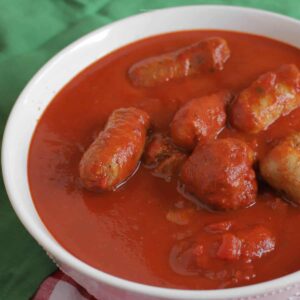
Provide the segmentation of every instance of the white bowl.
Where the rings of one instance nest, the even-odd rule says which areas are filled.
[[[30,233],[48,253],[62,270],[68,274],[95,296],[103,300],[179,299],[183,300],[200,299],[205,300],[228,299],[286,299],[293,300],[300,299],[300,272],[296,272],[278,279],[254,285],[223,290],[198,291],[180,290],[155,287],[136,283],[121,279],[105,273],[92,267],[81,261],[65,250],[49,233],[41,221],[33,204],[29,190],[27,174],[27,156],[32,135],[39,118],[56,93],[80,71],[99,58],[116,49],[139,39],[162,33],[190,29],[220,29],[251,33],[269,37],[300,48],[300,22],[280,15],[259,10],[225,6],[188,6],[159,10],[131,17],[104,27],[85,36],[64,49],[46,64],[34,77],[28,84],[18,99],[10,115],[5,131],[2,148],[2,165],[5,184],[11,202],[19,218]]]

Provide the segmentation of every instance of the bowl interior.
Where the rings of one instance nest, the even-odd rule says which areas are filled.
[[[39,218],[32,201],[30,194],[27,177],[27,157],[32,135],[39,118],[56,93],[79,72],[96,60],[116,49],[137,40],[154,35],[173,31],[197,29],[219,29],[251,33],[266,36],[300,48],[299,32],[300,28],[300,22],[278,15],[257,10],[233,7],[215,6],[191,6],[160,10],[132,17],[112,24],[95,31],[80,39],[66,48],[52,59],[37,73],[24,90],[17,101],[10,116],[4,135],[2,153],[2,162],[4,179],[8,194],[14,208],[22,222],[28,230],[43,247],[57,259],[85,274],[104,281],[112,285],[151,294],[156,293],[167,296],[172,295],[173,299],[223,299],[224,296],[249,295],[278,285],[279,281],[275,280],[253,286],[212,292],[208,291],[184,291],[178,292],[174,295],[175,290],[149,287],[113,277],[93,268],[78,260],[61,247],[49,233]],[[280,285],[291,283],[300,278],[298,272],[280,279]]]

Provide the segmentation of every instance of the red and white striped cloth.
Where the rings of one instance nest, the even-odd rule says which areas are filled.
[[[68,276],[60,271],[56,271],[43,282],[36,293],[31,300],[97,300],[96,298],[87,293],[88,292]],[[253,300],[257,299],[266,300],[278,300],[289,299],[294,300],[299,299],[300,293],[300,283],[295,285],[289,287],[291,288],[282,288],[252,297],[240,298],[238,299],[244,299]]]
[[[83,288],[72,279],[68,276],[62,272],[58,270],[46,279],[41,285],[36,293],[31,300],[91,300],[97,300],[93,296],[89,295],[85,289]]]

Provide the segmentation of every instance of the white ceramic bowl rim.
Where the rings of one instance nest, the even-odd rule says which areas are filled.
[[[243,287],[220,290],[205,290],[201,291],[191,290],[182,290],[156,287],[133,282],[110,275],[92,267],[81,261],[61,247],[48,233],[48,235],[34,222],[31,214],[25,209],[20,204],[24,198],[21,192],[16,193],[16,174],[17,170],[12,170],[10,161],[13,159],[10,154],[12,139],[17,138],[14,135],[17,124],[16,116],[22,108],[22,103],[42,76],[46,73],[51,66],[62,59],[66,53],[74,51],[82,42],[102,33],[105,33],[107,29],[126,25],[129,20],[133,21],[144,17],[151,14],[154,18],[156,14],[164,13],[171,14],[180,10],[185,10],[204,9],[214,11],[219,10],[229,13],[251,13],[263,18],[268,17],[281,22],[288,23],[292,26],[300,28],[300,22],[291,18],[277,14],[260,10],[230,6],[211,5],[184,6],[163,9],[145,13],[130,17],[110,24],[92,32],[79,39],[64,49],[56,55],[45,65],[40,70],[27,85],[16,102],[9,116],[4,134],[2,148],[2,169],[4,180],[8,195],[14,209],[22,223],[43,248],[60,261],[79,272],[112,286],[137,293],[165,298],[180,299],[221,299],[235,297],[254,295],[296,283],[300,281],[300,272],[296,272],[277,279],[253,285]]]

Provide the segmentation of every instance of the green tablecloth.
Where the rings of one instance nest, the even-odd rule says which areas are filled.
[[[201,4],[223,4],[255,7],[285,14],[300,19],[300,0],[186,0],[0,0],[0,130],[2,135],[8,114],[18,95],[31,77],[50,57],[74,40],[88,32],[120,18],[158,8],[182,5]],[[41,281],[55,269],[55,265],[51,262],[44,252],[28,234],[19,222],[10,205],[1,179],[0,189],[0,299],[10,300],[27,299],[34,293]]]

